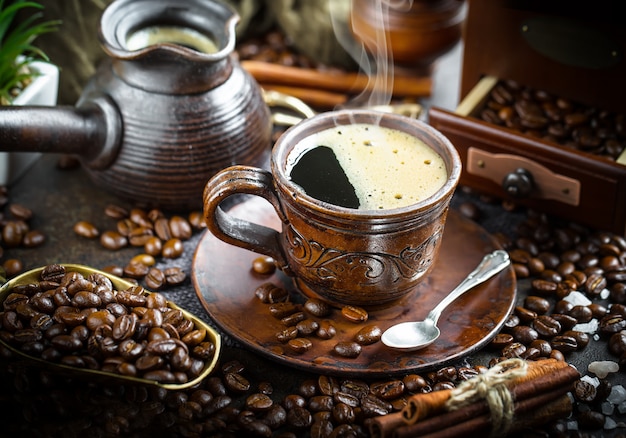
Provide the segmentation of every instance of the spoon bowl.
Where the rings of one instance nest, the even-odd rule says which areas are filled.
[[[437,322],[445,308],[463,294],[492,277],[511,264],[507,251],[497,250],[486,255],[477,267],[427,315],[423,321],[404,322],[392,326],[383,333],[381,340],[386,346],[404,351],[413,351],[421,349],[433,343],[440,335],[440,331],[437,326]]]

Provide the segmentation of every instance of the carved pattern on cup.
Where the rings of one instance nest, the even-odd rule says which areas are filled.
[[[359,279],[359,286],[373,286],[381,282],[392,284],[401,279],[417,279],[430,267],[435,256],[435,251],[443,231],[443,227],[439,227],[421,243],[416,246],[405,246],[397,255],[383,252],[348,252],[333,248],[327,248],[315,240],[307,240],[296,230],[291,226],[287,226],[286,231],[287,251],[294,260],[306,269],[313,272],[313,276],[325,281],[331,281],[337,284],[346,283],[344,287],[350,287],[354,279]]]

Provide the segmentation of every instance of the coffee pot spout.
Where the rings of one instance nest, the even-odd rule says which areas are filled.
[[[0,106],[0,151],[13,152],[67,153],[78,156],[82,163],[90,169],[105,169],[113,163],[122,142],[122,122],[120,114],[112,100],[105,96],[99,96],[76,107],[68,106]]]

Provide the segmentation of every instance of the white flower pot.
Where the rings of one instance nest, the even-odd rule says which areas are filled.
[[[37,105],[52,106],[56,105],[58,92],[59,71],[58,67],[48,63],[40,62],[32,62],[31,67],[39,71],[39,75],[33,78],[32,83],[26,87],[18,97],[13,101],[13,105]],[[40,153],[23,153],[25,152],[14,153],[0,152],[0,185],[9,185],[16,181],[40,156]]]

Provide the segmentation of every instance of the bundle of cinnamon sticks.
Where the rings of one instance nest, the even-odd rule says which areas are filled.
[[[350,97],[365,91],[387,92],[394,96],[414,98],[431,96],[432,81],[430,77],[395,75],[392,82],[378,81],[362,73],[346,72],[335,70],[324,71],[308,68],[295,67],[253,60],[245,60],[240,63],[244,69],[248,71],[264,89],[278,91],[298,98],[310,105],[317,108],[330,108],[347,102]]]
[[[489,433],[493,436],[501,436],[567,416],[572,410],[571,400],[567,393],[572,389],[574,382],[580,378],[580,373],[565,362],[551,359],[536,361],[523,361],[524,372],[491,386],[490,390],[496,391],[501,390],[508,391],[512,404],[507,413],[510,417],[504,427],[500,421],[494,429],[495,417],[500,417],[503,412],[494,412],[494,406],[486,398],[470,399],[468,403],[456,403],[464,398],[466,391],[475,391],[469,388],[489,384],[487,377],[477,386],[471,381],[482,376],[477,376],[454,389],[414,395],[409,398],[406,407],[398,412],[374,418],[370,423],[370,432],[372,437],[379,438],[430,437],[455,437],[474,436],[478,433]],[[498,405],[496,409],[505,409]]]

